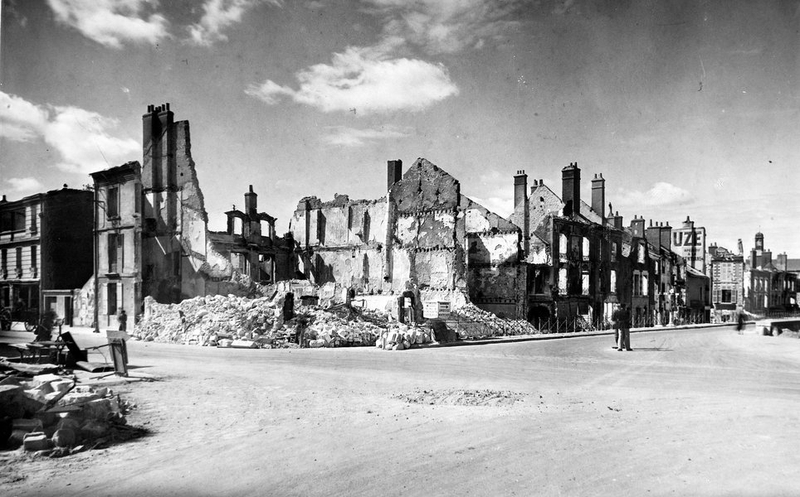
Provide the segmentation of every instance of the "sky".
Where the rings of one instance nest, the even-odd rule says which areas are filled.
[[[708,241],[735,251],[740,238],[748,254],[757,231],[764,234],[766,249],[800,259],[800,174],[800,0],[648,0],[0,0],[0,192],[12,200],[63,186],[79,188],[92,182],[88,174],[141,158],[141,118],[150,104],[170,103],[176,119],[190,121],[192,151],[212,230],[225,230],[225,211],[244,204],[244,194],[252,184],[261,210],[277,218],[276,231],[284,234],[299,200],[309,195],[330,201],[336,193],[373,200],[385,196],[387,160],[401,159],[405,170],[420,156],[430,160],[460,181],[462,193],[504,217],[513,210],[513,176],[519,169],[561,194],[561,169],[574,161],[582,170],[582,198],[590,202],[590,180],[598,173],[606,179],[606,199],[628,224],[635,216],[680,227],[687,217],[706,230]]]

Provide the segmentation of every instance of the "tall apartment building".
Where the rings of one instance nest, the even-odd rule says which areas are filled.
[[[725,248],[712,244],[709,250],[712,302],[715,321],[721,322],[734,321],[737,310],[741,310],[745,308],[744,290],[744,259],[743,254],[735,254]]]
[[[131,316],[135,316],[139,311],[142,302],[141,283],[141,246],[142,212],[140,166],[138,162],[130,162],[120,166],[90,174],[94,181],[95,207],[94,263],[96,268],[93,291],[97,298],[93,307],[94,312],[93,321],[99,327],[115,326],[117,314],[123,309]]]
[[[23,309],[33,317],[46,309],[53,310],[71,325],[73,291],[81,287],[92,276],[92,191],[65,188],[28,196],[16,201],[7,201],[5,194],[0,202],[0,305],[11,308],[16,320],[24,318],[19,313]]]

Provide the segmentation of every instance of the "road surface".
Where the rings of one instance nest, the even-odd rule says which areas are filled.
[[[731,328],[632,333],[633,352],[615,352],[610,336],[398,351],[358,348],[286,350],[243,350],[133,342],[128,345],[133,374],[148,374],[161,380],[116,386],[117,392],[138,404],[128,422],[151,429],[151,436],[102,450],[80,453],[66,458],[8,462],[0,483],[3,495],[36,496],[170,496],[239,495],[265,496],[598,495],[800,495],[800,467],[797,450],[800,431],[800,339],[738,334]],[[83,347],[101,339],[98,335],[74,333]]]

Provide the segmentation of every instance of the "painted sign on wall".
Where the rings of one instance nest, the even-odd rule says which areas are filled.
[[[701,227],[693,227],[691,228],[674,228],[672,232],[672,251],[686,259],[690,266],[702,272],[705,272],[706,232],[705,228]]]

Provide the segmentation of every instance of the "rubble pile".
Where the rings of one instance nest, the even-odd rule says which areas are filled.
[[[402,323],[391,323],[388,330],[384,331],[375,343],[375,347],[387,350],[403,350],[413,347],[411,346],[435,342],[433,331],[429,328],[421,328],[415,327]]]
[[[186,300],[178,304],[159,304],[151,300],[146,305],[148,310],[141,322],[137,324],[131,336],[142,340],[192,345],[243,346],[257,348],[296,347],[302,342],[311,347],[372,346],[387,327],[387,319],[377,312],[365,311],[356,311],[346,306],[338,306],[325,310],[315,305],[297,306],[291,319],[285,320],[284,305],[286,293],[278,294],[272,299],[265,297],[250,299],[233,295],[198,297]]]
[[[125,415],[132,406],[124,402],[108,388],[95,388],[87,386],[77,386],[77,379],[52,374],[35,375],[28,380],[13,376],[7,377],[0,381],[0,418],[2,425],[0,432],[0,446],[10,449],[22,448],[26,451],[42,451],[52,457],[58,457],[107,445],[111,442],[144,436],[144,430],[127,426]]]
[[[385,329],[387,325],[386,319],[357,312],[348,307],[342,306],[328,310],[315,306],[299,306],[297,310],[297,316],[284,324],[288,333],[297,333],[298,328],[305,324],[305,328],[300,330],[309,347],[315,348],[324,347],[349,346],[372,346]]]
[[[524,320],[516,320],[501,318],[493,313],[479,308],[471,303],[467,303],[451,312],[451,316],[459,320],[457,331],[460,338],[465,339],[474,339],[495,336],[527,335],[541,333],[532,324]]]
[[[219,338],[236,339],[251,339],[265,334],[283,326],[283,306],[286,294],[279,294],[274,298],[262,297],[253,299],[244,297],[215,295],[188,299],[176,304],[159,304],[147,296],[145,305],[147,310],[141,322],[136,325],[132,337],[146,341],[206,345],[215,345]]]

